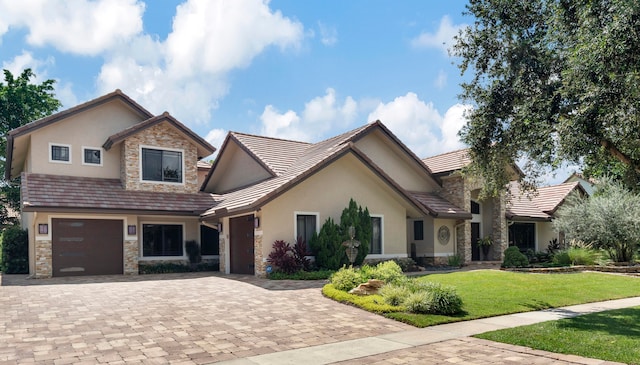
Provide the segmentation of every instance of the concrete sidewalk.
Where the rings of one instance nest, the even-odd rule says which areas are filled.
[[[640,306],[640,297],[577,305],[547,310],[521,313],[441,325],[328,344],[254,356],[222,362],[219,364],[240,365],[295,364],[316,365],[337,363],[380,364],[406,364],[425,361],[430,358],[429,363],[464,363],[471,359],[477,364],[494,363],[500,357],[500,363],[573,364],[615,364],[601,360],[584,358],[572,355],[563,355],[533,350],[524,347],[494,343],[490,341],[467,338],[473,335],[496,330],[573,317],[581,315],[615,309]],[[444,358],[442,354],[435,358],[429,357],[430,352],[443,352],[452,354],[453,358]],[[491,360],[482,362],[481,356]]]

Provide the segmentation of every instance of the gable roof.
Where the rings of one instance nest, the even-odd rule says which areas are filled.
[[[200,193],[192,194],[126,190],[119,179],[92,178],[57,175],[23,173],[21,183],[21,199],[24,211],[63,211],[67,210],[76,212],[80,210],[94,211],[125,212],[151,212],[155,214],[187,215],[198,216],[217,202],[217,198],[214,194]]]
[[[443,174],[461,169],[469,165],[471,162],[468,149],[462,149],[424,158],[422,160],[434,174]]]
[[[407,152],[425,172],[430,175],[428,168],[393,135],[379,120],[314,144],[264,137],[247,135],[233,132],[229,134],[222,149],[221,156],[227,144],[232,139],[241,145],[244,150],[270,171],[273,177],[240,189],[221,195],[221,202],[203,214],[203,218],[211,216],[223,216],[235,213],[253,210],[275,198],[339,158],[349,153],[353,154],[388,185],[419,210],[427,214],[436,215],[442,212],[435,209],[430,209],[422,202],[403,189],[390,177],[354,145],[355,141],[374,130],[380,130],[392,139],[399,147]],[[204,187],[215,172],[215,163],[202,187]]]
[[[534,195],[531,195],[526,192],[521,191],[517,182],[511,182],[509,185],[509,190],[512,198],[507,202],[507,210],[506,214],[508,219],[521,218],[528,218],[536,220],[551,220],[558,208],[562,205],[569,194],[576,190],[586,195],[586,192],[578,182],[564,183],[557,185],[542,187],[538,187]]]
[[[62,111],[29,123],[9,131],[6,137],[7,139],[5,178],[7,180],[11,179],[12,175],[18,174],[12,174],[13,168],[13,160],[14,140],[18,137],[29,134],[39,129],[53,124],[66,118],[114,100],[119,100],[124,104],[144,118],[150,118],[154,115],[129,97],[123,93],[120,89],[116,89],[115,91]]]
[[[113,145],[121,142],[127,138],[151,127],[163,122],[167,122],[181,133],[195,142],[198,147],[198,159],[210,155],[217,149],[214,147],[201,137],[182,124],[167,112],[165,112],[158,116],[152,117],[146,120],[136,124],[113,135],[109,136],[102,147],[108,151]]]

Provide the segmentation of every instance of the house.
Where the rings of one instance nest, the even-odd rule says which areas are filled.
[[[111,93],[12,130],[7,135],[6,179],[21,178],[22,225],[29,233],[29,270],[33,277],[108,274],[138,274],[138,264],[162,261],[186,261],[184,241],[193,240],[201,244],[205,259],[217,256],[217,230],[202,224],[199,219],[201,214],[216,203],[216,196],[199,191],[198,161],[214,152],[215,148],[167,113],[155,116],[117,89]]]
[[[377,121],[318,143],[309,143],[231,132],[227,136],[201,190],[217,196],[217,203],[201,215],[201,220],[210,226],[220,226],[220,271],[228,273],[265,275],[267,263],[266,259],[275,240],[283,240],[293,242],[298,236],[308,241],[328,217],[339,222],[340,214],[352,198],[362,206],[367,207],[372,217],[373,235],[367,259],[405,257],[411,254],[432,262],[441,261],[456,253],[457,227],[473,217],[470,212],[442,197],[442,181],[391,132],[381,122]]]
[[[556,217],[556,212],[570,194],[589,195],[578,180],[551,186],[538,187],[535,193],[521,191],[517,183],[512,182],[509,187],[511,197],[507,206],[508,229],[509,245],[517,246],[523,253],[529,250],[538,251],[546,251],[551,241],[556,240],[561,243],[565,240],[563,233],[554,231],[551,221]]]
[[[594,186],[595,182],[594,179],[590,178],[585,178],[581,173],[577,173],[575,172],[567,178],[564,182],[564,183],[573,182],[579,182],[581,186],[588,195],[588,196],[592,196],[594,194],[595,190]]]

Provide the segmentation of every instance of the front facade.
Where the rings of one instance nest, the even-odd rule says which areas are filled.
[[[182,262],[186,261],[185,242],[192,240],[209,249],[211,259],[217,255],[217,242],[205,243],[203,237],[211,238],[211,234],[199,221],[199,214],[215,203],[212,195],[199,192],[197,163],[200,158],[211,154],[215,149],[168,114],[154,116],[119,91],[12,130],[8,135],[7,180],[21,176],[22,224],[29,232],[29,270],[33,277],[108,274],[137,274],[141,262],[172,261]]]

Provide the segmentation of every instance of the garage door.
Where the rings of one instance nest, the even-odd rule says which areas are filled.
[[[73,219],[52,219],[52,252],[53,276],[102,275],[123,274],[123,220]]]

